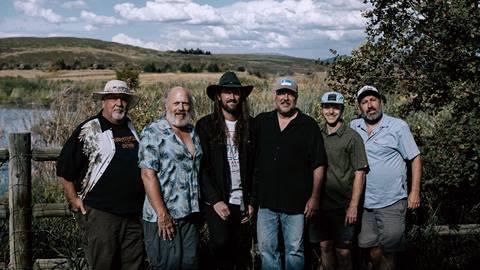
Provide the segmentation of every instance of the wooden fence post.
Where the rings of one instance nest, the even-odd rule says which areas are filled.
[[[9,238],[10,258],[9,269],[21,270],[33,268],[32,247],[32,219],[31,186],[31,138],[30,133],[11,133],[9,136],[9,181],[8,185],[9,207]]]

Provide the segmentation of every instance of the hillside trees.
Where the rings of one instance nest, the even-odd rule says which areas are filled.
[[[137,89],[139,86],[139,70],[131,66],[127,65],[126,65],[121,68],[115,70],[116,75],[116,79],[120,80],[125,81],[130,89]]]
[[[391,103],[397,104],[397,114],[409,120],[425,159],[423,183],[425,202],[436,211],[441,223],[480,223],[480,202],[478,195],[480,191],[480,105],[480,18],[479,1],[467,0],[446,1],[430,0],[403,0],[399,1],[387,0],[365,0],[373,6],[363,14],[368,19],[366,41],[347,58],[341,58],[334,64],[330,73],[331,87],[343,90],[352,103],[355,92],[364,84],[374,85],[389,97]]]

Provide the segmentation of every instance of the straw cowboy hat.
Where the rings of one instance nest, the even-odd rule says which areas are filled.
[[[120,80],[111,80],[106,83],[106,84],[103,91],[93,93],[93,98],[96,100],[102,100],[105,95],[110,94],[121,94],[129,96],[128,107],[131,108],[135,106],[138,102],[140,98],[132,93],[125,82]]]

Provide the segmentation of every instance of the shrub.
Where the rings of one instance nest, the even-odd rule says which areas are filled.
[[[183,63],[180,67],[180,71],[183,72],[187,73],[192,72],[193,72],[193,68],[191,64],[189,63]]]
[[[210,72],[220,72],[220,69],[217,63],[210,63],[207,67],[207,71]]]
[[[137,89],[139,86],[139,71],[129,66],[123,66],[122,68],[115,70],[116,76],[117,79],[120,80],[125,81],[129,87],[129,88],[133,89]]]
[[[144,72],[157,72],[157,69],[155,63],[151,62],[153,63],[149,63],[144,66],[143,69]]]

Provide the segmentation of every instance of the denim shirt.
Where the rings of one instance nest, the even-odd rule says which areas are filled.
[[[366,184],[364,208],[376,209],[388,206],[399,200],[407,197],[407,168],[405,160],[411,160],[421,153],[419,150],[408,125],[405,121],[383,114],[382,118],[369,137],[364,119],[355,119],[350,123],[350,127],[359,133],[364,142],[370,170],[366,176]]]
[[[202,152],[198,135],[196,134],[191,125],[187,126],[190,132],[195,149],[195,153],[193,157],[183,142],[174,133],[169,123],[162,117],[157,121],[152,123],[145,127],[140,136],[139,153],[139,167],[151,169],[155,171],[160,185],[161,193],[163,200],[170,215],[175,219],[183,218],[191,214],[199,211],[199,194],[198,175]],[[150,222],[157,222],[157,215],[146,196],[144,203],[143,212],[143,219]]]

